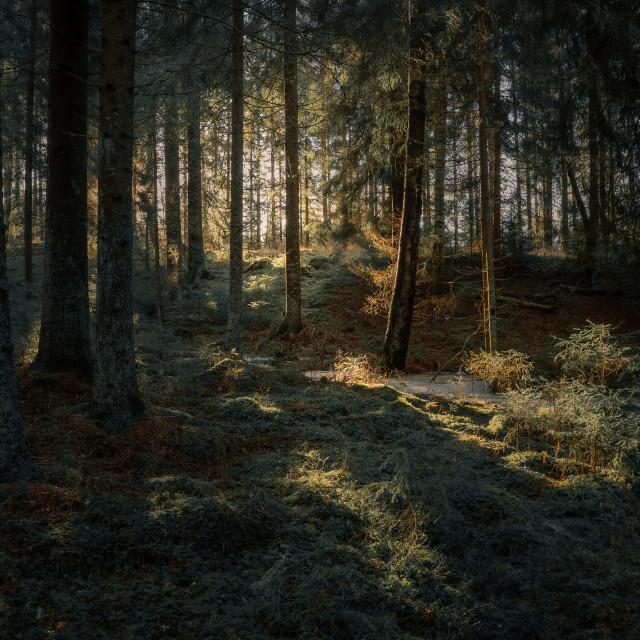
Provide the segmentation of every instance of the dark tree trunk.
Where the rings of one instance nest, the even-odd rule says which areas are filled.
[[[424,10],[422,0],[412,0],[410,4],[413,25],[409,56],[408,98],[409,102],[406,160],[405,190],[393,294],[388,319],[383,351],[384,360],[387,367],[400,370],[405,367],[408,350],[414,306],[418,253],[423,174],[424,164],[422,156],[424,144],[425,128],[425,70],[422,29],[414,23],[419,21]]]
[[[181,246],[182,242],[181,233],[180,190],[179,159],[179,138],[177,124],[177,98],[173,95],[169,95],[166,104],[164,140],[165,154],[165,208],[166,242],[167,284],[170,296],[175,299],[178,291],[180,267]]]
[[[35,139],[34,132],[35,84],[36,35],[37,21],[37,0],[31,0],[30,15],[29,44],[29,54],[27,78],[25,148],[24,227],[24,261],[25,281],[30,284],[33,279],[33,262],[32,251],[33,229],[33,182],[34,148]]]
[[[297,73],[296,6],[295,0],[283,0],[284,10],[284,49],[285,135],[286,187],[286,241],[286,298],[285,317],[275,333],[280,334],[298,333],[302,327],[302,319],[300,253],[300,213],[299,200],[300,192],[299,154],[298,92]]]
[[[445,210],[445,188],[447,129],[447,76],[446,61],[443,57],[439,62],[438,85],[438,109],[436,129],[435,168],[435,183],[434,187],[435,204],[433,234],[434,240],[431,259],[431,270],[429,284],[429,295],[436,295],[441,269]]]
[[[70,3],[66,0],[51,0],[51,42],[49,68],[48,188],[47,209],[45,225],[45,259],[42,313],[38,353],[32,367],[44,371],[72,370],[84,375],[90,375],[92,367],[88,289],[87,229],[88,223],[87,200],[87,97],[89,4],[87,0]]]
[[[134,78],[136,23],[136,4],[127,0],[102,0],[102,37],[100,83],[98,185],[99,183],[96,318],[96,355],[93,396],[90,406],[90,415],[106,430],[117,433],[125,430],[131,422],[143,416],[145,411],[138,389],[136,375],[132,302],[132,189]]]
[[[230,269],[228,322],[228,347],[241,353],[243,348],[243,304],[242,300],[243,290],[243,139],[244,135],[243,38],[243,4],[241,0],[233,1],[232,69],[232,137],[231,170]]]
[[[487,134],[488,123],[485,86],[487,77],[485,56],[486,36],[484,21],[484,8],[482,0],[476,4],[476,81],[479,120],[478,127],[480,182],[481,206],[481,237],[483,265],[483,290],[484,328],[486,347],[489,352],[494,352],[497,348],[496,303],[493,246],[493,219],[491,209],[491,197],[489,181],[488,136]]]
[[[199,96],[194,99],[193,112],[188,129],[188,262],[188,283],[193,286],[198,284],[205,267],[203,232],[202,205],[202,170],[200,124],[200,103]]]
[[[39,474],[30,457],[27,450],[19,404],[17,383],[15,377],[12,357],[13,351],[10,330],[10,311],[6,256],[6,229],[4,217],[3,184],[3,156],[2,137],[0,134],[0,483],[22,482],[39,479]],[[3,108],[2,96],[0,96],[0,132],[2,128]],[[2,64],[0,64],[0,81],[2,74]],[[0,20],[3,15],[0,10]]]
[[[493,221],[492,226],[493,248],[493,255],[495,260],[500,259],[501,247],[501,156],[502,138],[501,107],[500,84],[501,79],[499,70],[494,76],[492,98],[493,124],[492,139],[493,152],[492,173],[492,213]]]

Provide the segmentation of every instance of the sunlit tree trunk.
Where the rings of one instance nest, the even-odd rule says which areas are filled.
[[[92,368],[88,283],[87,233],[88,225],[87,196],[87,100],[89,4],[87,0],[79,0],[72,4],[65,0],[51,0],[51,41],[49,65],[48,170],[48,204],[45,223],[45,242],[43,298],[38,352],[32,367],[42,371],[73,370],[83,375],[90,375]]]
[[[486,76],[485,69],[486,65],[485,56],[486,34],[484,22],[484,6],[481,0],[476,5],[476,81],[479,123],[478,128],[481,207],[481,225],[483,273],[483,298],[485,343],[488,351],[493,353],[497,348],[497,338],[495,284],[493,248],[493,219],[491,209],[491,198],[489,180],[488,136],[488,123],[485,86],[486,82]]]
[[[410,0],[409,5],[412,24],[412,32],[409,55],[408,102],[408,125],[406,151],[405,191],[392,300],[389,313],[383,351],[384,360],[387,367],[400,370],[405,367],[408,350],[414,306],[418,253],[423,172],[424,164],[422,156],[425,132],[425,71],[423,33],[419,23],[424,11],[422,0]]]
[[[285,134],[286,190],[286,262],[285,266],[286,284],[286,298],[285,315],[276,333],[281,334],[298,333],[302,328],[302,309],[301,294],[299,198],[300,194],[299,147],[298,98],[297,63],[296,10],[295,0],[283,0],[284,52]]]
[[[188,127],[188,204],[187,208],[188,214],[188,239],[187,280],[190,285],[197,285],[201,277],[205,267],[202,208],[202,162],[200,120],[200,100],[198,94],[193,100],[192,108],[193,112]]]
[[[145,411],[137,386],[134,342],[132,273],[132,190],[134,79],[136,24],[136,5],[128,0],[102,0],[102,37],[100,83],[98,183],[99,187],[96,316],[96,353],[93,395],[90,405],[90,414],[97,423],[108,431],[117,433],[125,430],[131,422],[143,416]]]
[[[30,10],[29,47],[29,53],[27,75],[26,111],[25,134],[25,160],[24,213],[24,263],[25,281],[31,284],[33,277],[33,260],[32,253],[33,231],[33,181],[34,149],[35,141],[34,128],[35,90],[36,32],[37,26],[37,0],[31,0]]]
[[[231,164],[230,258],[229,302],[227,332],[227,344],[230,349],[234,349],[241,353],[243,348],[243,308],[242,304],[243,286],[243,150],[244,127],[243,47],[243,0],[233,0],[232,66],[232,109]]]

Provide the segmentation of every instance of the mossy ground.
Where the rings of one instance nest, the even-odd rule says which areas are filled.
[[[640,593],[640,508],[634,480],[607,469],[579,475],[563,473],[539,450],[516,450],[505,443],[497,407],[400,393],[382,385],[312,382],[301,371],[334,362],[339,348],[363,352],[381,337],[365,330],[379,320],[359,322],[355,296],[362,285],[338,256],[306,256],[304,289],[307,325],[302,335],[262,342],[280,312],[283,273],[279,257],[246,274],[248,341],[274,360],[250,364],[222,350],[227,279],[223,262],[211,261],[212,277],[169,312],[162,327],[150,313],[150,278],[139,272],[136,314],[139,378],[149,415],[123,436],[106,435],[82,414],[90,394],[90,385],[66,374],[37,376],[21,365],[18,370],[29,447],[42,473],[42,483],[0,488],[0,638],[209,639],[328,638],[345,639],[638,638]],[[449,345],[415,341],[413,367],[436,357],[449,358],[457,347],[455,336],[476,320],[461,308],[434,330],[453,336]],[[20,331],[15,340],[29,354],[28,331]],[[21,305],[25,328],[34,326]],[[37,296],[26,299],[37,311]]]

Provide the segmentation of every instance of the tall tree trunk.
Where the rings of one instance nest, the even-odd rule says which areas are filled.
[[[24,226],[24,261],[25,281],[30,284],[33,279],[33,260],[32,253],[33,231],[33,173],[35,140],[34,129],[35,87],[36,30],[37,26],[37,0],[31,0],[30,13],[29,46],[29,55],[27,77],[25,149]]]
[[[493,221],[492,226],[493,248],[494,260],[499,260],[501,252],[501,152],[502,143],[501,102],[500,87],[501,77],[499,67],[493,76],[492,107],[492,135],[493,151],[492,174],[492,187],[491,191],[492,199],[492,211]]]
[[[232,69],[232,91],[231,180],[230,225],[230,261],[229,302],[227,332],[227,346],[241,354],[243,347],[243,183],[244,92],[243,79],[243,31],[244,25],[242,0],[233,0]]]
[[[164,323],[164,311],[162,297],[162,282],[160,270],[160,248],[158,214],[158,165],[157,142],[156,105],[154,100],[153,110],[154,116],[151,122],[150,140],[149,143],[152,167],[152,196],[151,209],[148,215],[150,215],[150,234],[153,246],[154,270],[154,285],[158,318],[160,323]]]
[[[187,279],[189,284],[193,286],[198,284],[205,267],[202,208],[202,163],[200,121],[200,103],[199,94],[195,95],[192,106],[193,111],[188,128],[188,258],[187,262],[188,272]]]
[[[406,168],[404,201],[392,299],[383,349],[383,356],[387,367],[400,370],[405,367],[408,350],[414,306],[418,253],[422,188],[424,164],[422,156],[424,146],[425,128],[425,72],[423,32],[420,23],[424,9],[423,0],[410,0],[409,5],[412,24],[412,33],[409,54],[408,101],[408,125],[406,149]]]
[[[179,282],[181,245],[182,244],[181,229],[179,156],[179,138],[177,120],[177,99],[175,95],[168,95],[165,106],[164,140],[165,160],[165,211],[167,282],[169,294],[174,300],[177,295]]]
[[[567,163],[564,152],[561,159],[561,239],[562,247],[565,252],[568,252],[570,248],[569,229],[569,208],[568,185]]]
[[[275,135],[272,131],[270,142],[270,170],[271,192],[270,196],[271,204],[271,245],[274,250],[277,245],[276,237],[277,233],[276,216],[276,192],[275,169]]]
[[[493,220],[491,208],[489,177],[488,141],[488,123],[485,86],[486,82],[485,59],[486,35],[484,21],[484,8],[483,1],[479,0],[476,4],[476,81],[479,122],[478,126],[481,208],[481,225],[483,270],[483,296],[485,340],[487,351],[492,352],[497,350],[496,302],[493,248]]]
[[[51,0],[51,42],[49,64],[48,173],[48,193],[45,226],[44,287],[38,352],[32,367],[42,371],[72,370],[83,375],[90,375],[92,370],[88,284],[87,233],[88,229],[87,190],[87,97],[89,0],[70,3],[66,0]]]
[[[390,184],[391,206],[390,234],[394,245],[397,246],[397,240],[402,216],[403,202],[404,178],[404,169],[405,155],[403,152],[405,133],[401,127],[395,126],[390,133]],[[393,112],[397,114],[399,120],[403,104],[402,93],[399,89],[395,89],[390,94],[390,106]]]
[[[548,251],[552,249],[553,237],[552,206],[553,196],[553,187],[552,176],[550,172],[547,172],[543,186],[543,243],[544,249]]]
[[[475,243],[475,236],[474,232],[476,215],[475,205],[474,172],[473,152],[474,134],[473,128],[469,119],[467,123],[467,186],[468,191],[467,196],[468,200],[467,205],[468,213],[469,235],[469,248],[472,250]]]
[[[453,141],[453,199],[453,211],[454,233],[454,254],[458,254],[459,236],[459,224],[458,201],[458,165],[457,144],[457,140],[454,136]]]
[[[431,270],[429,284],[429,295],[436,295],[439,281],[442,258],[442,249],[444,228],[445,206],[445,185],[446,163],[447,129],[447,74],[446,61],[444,57],[439,60],[438,67],[438,110],[436,130],[435,169],[435,201],[433,235],[434,239],[431,260]]]
[[[13,348],[10,329],[10,311],[6,256],[6,229],[4,215],[3,152],[2,137],[0,134],[0,483],[24,482],[39,479],[39,474],[32,461],[27,450],[18,396],[18,391],[13,362]],[[0,96],[0,131],[2,130],[3,110],[2,96]],[[2,85],[2,66],[0,62],[0,88]],[[0,9],[0,22],[3,12]]]
[[[261,170],[261,134],[260,123],[256,121],[256,179],[255,187],[256,189],[256,204],[255,202],[256,216],[255,226],[256,234],[256,248],[260,249],[262,244],[261,231],[262,222],[261,199],[261,189],[262,185]]]
[[[299,199],[300,191],[299,149],[298,95],[297,64],[296,11],[296,0],[283,0],[284,52],[285,132],[286,188],[286,263],[285,267],[286,283],[286,300],[285,315],[275,334],[298,333],[302,328],[302,308],[301,293]]]
[[[136,26],[136,5],[128,0],[102,0],[102,37],[100,83],[98,184],[99,188],[96,317],[96,356],[93,395],[90,405],[90,414],[97,423],[108,431],[116,433],[124,431],[132,421],[143,416],[146,412],[137,387],[134,342],[132,274],[132,192],[134,81]]]

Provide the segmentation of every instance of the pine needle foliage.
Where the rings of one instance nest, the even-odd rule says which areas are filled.
[[[504,351],[491,353],[483,350],[471,353],[466,360],[465,369],[470,373],[490,383],[496,393],[520,388],[529,385],[532,379],[533,364],[527,354],[511,349]]]

